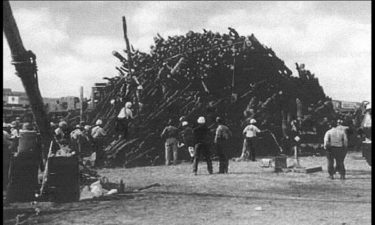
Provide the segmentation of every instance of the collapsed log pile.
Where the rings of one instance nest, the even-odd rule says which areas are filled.
[[[162,163],[164,156],[163,143],[159,136],[169,118],[173,119],[177,125],[179,117],[184,116],[191,124],[195,124],[197,117],[203,115],[212,129],[216,116],[221,116],[234,133],[232,157],[240,154],[242,142],[242,130],[249,119],[255,118],[258,122],[260,128],[271,130],[279,140],[287,135],[287,129],[292,119],[305,114],[311,114],[307,119],[319,123],[325,117],[332,117],[332,106],[319,83],[318,79],[301,65],[296,64],[299,76],[292,76],[292,72],[276,55],[272,49],[261,44],[253,34],[249,36],[241,36],[233,29],[229,27],[229,34],[220,34],[205,30],[201,33],[191,31],[184,35],[169,37],[165,39],[158,34],[149,54],[132,49],[124,50],[128,58],[115,51],[112,54],[122,62],[122,67],[116,67],[119,73],[117,77],[105,78],[108,82],[105,91],[105,96],[91,114],[92,124],[99,118],[103,120],[112,142],[105,150],[108,160],[115,165],[131,166],[136,165],[150,165]],[[127,101],[134,102],[136,117],[130,124],[130,136],[125,140],[115,141],[114,133],[115,119],[121,109]],[[302,107],[298,102],[302,102]]]

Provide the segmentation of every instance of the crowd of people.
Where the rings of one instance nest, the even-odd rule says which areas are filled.
[[[232,131],[221,117],[216,117],[216,125],[214,129],[208,127],[204,116],[200,116],[197,120],[195,124],[191,124],[184,116],[180,118],[178,126],[174,126],[174,121],[170,119],[160,136],[165,142],[165,165],[179,164],[179,153],[180,149],[184,149],[189,152],[193,166],[192,172],[197,176],[199,161],[205,160],[207,163],[208,174],[213,174],[212,157],[212,143],[219,161],[219,173],[228,173],[229,155],[232,151],[231,147]],[[107,133],[103,127],[103,121],[99,118],[93,126],[81,121],[72,128],[65,120],[61,119],[58,124],[51,122],[51,131],[55,141],[61,149],[66,149],[67,153],[75,152],[81,158],[90,155],[95,151],[95,167],[103,167],[105,159],[105,154],[104,150],[108,143],[106,141]],[[9,160],[12,154],[27,151],[27,149],[41,149],[39,133],[35,124],[27,121],[23,123],[18,116],[16,120],[9,124],[3,123],[3,174],[6,179],[8,177],[7,172],[9,169]],[[334,179],[334,175],[336,171],[340,173],[340,178],[345,180],[345,171],[344,160],[347,152],[348,144],[348,126],[343,126],[344,120],[340,119],[333,122],[326,121],[328,124],[324,130],[319,131],[324,133],[324,148],[327,154],[328,164],[327,170],[329,174],[329,178]],[[256,161],[256,148],[257,136],[267,130],[262,130],[257,127],[257,121],[254,119],[250,119],[242,132],[243,136],[243,148],[239,160],[247,160]],[[128,101],[118,114],[116,128],[118,139],[126,139],[128,135],[128,127],[129,121],[133,118],[132,109],[132,104]],[[301,121],[296,120],[292,120],[290,124],[290,130],[288,134],[292,141],[292,148],[298,149],[300,144],[301,136]],[[33,143],[33,146],[25,146],[22,135],[28,132],[33,132],[35,140],[27,143]],[[334,161],[336,161],[336,167],[334,167]],[[2,180],[6,183],[7,179]]]

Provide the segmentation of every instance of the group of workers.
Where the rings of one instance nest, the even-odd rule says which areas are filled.
[[[180,128],[174,127],[171,119],[168,124],[161,133],[161,138],[165,139],[165,165],[171,165],[173,156],[173,164],[178,164],[178,148],[184,147],[189,151],[193,164],[193,173],[197,176],[198,166],[198,162],[204,158],[207,163],[207,169],[209,174],[213,173],[210,147],[211,139],[210,129],[207,127],[205,118],[202,116],[198,118],[196,127],[192,128],[183,116],[180,120]],[[346,132],[346,127],[342,126],[343,122],[341,119],[330,123],[330,128],[325,132],[324,139],[324,148],[326,151],[328,165],[327,169],[330,179],[334,179],[334,174],[338,171],[340,175],[340,179],[345,179],[346,169],[345,171],[344,160],[347,153],[348,143],[348,138]],[[215,133],[213,142],[219,161],[219,173],[228,173],[229,155],[231,150],[230,140],[232,136],[232,132],[220,117],[216,118],[217,127]],[[265,132],[256,127],[256,119],[251,119],[249,124],[243,129],[244,143],[242,153],[240,159],[245,159],[250,158],[251,161],[256,161],[255,156],[255,144],[258,133]],[[291,121],[291,134],[294,138],[294,147],[297,147],[300,140],[298,129],[296,121]],[[336,161],[336,167],[334,165]]]
[[[228,167],[232,133],[228,126],[225,125],[223,119],[219,117],[216,118],[217,125],[213,140],[209,140],[212,138],[211,131],[207,126],[205,117],[201,116],[197,119],[197,125],[193,128],[184,116],[180,118],[180,123],[178,127],[173,126],[173,121],[170,119],[161,134],[161,138],[165,140],[165,165],[178,164],[178,148],[185,148],[190,154],[193,165],[193,174],[197,174],[199,161],[205,158],[209,174],[213,174],[210,145],[213,141],[219,161],[219,173],[228,173]],[[61,120],[57,126],[51,122],[52,131],[56,142],[61,146],[68,146],[74,151],[80,153],[81,156],[83,152],[92,152],[88,148],[93,149],[96,154],[95,166],[99,166],[103,165],[104,157],[105,138],[107,134],[103,127],[103,121],[99,118],[93,127],[87,125],[82,121],[76,125],[74,129],[70,131],[67,122]],[[334,179],[334,174],[339,171],[341,179],[345,179],[345,171],[344,160],[347,152],[348,142],[348,138],[346,132],[346,127],[342,126],[343,120],[336,120],[325,133],[324,138],[324,148],[327,152],[328,168],[329,178]],[[3,160],[8,159],[12,152],[16,152],[21,130],[36,130],[36,126],[28,122],[22,124],[19,117],[9,125],[4,123],[3,126]],[[243,130],[244,139],[242,153],[239,159],[244,160],[249,159],[255,162],[255,144],[258,134],[262,132],[256,125],[257,121],[251,118],[248,125]],[[128,101],[118,114],[116,122],[116,131],[119,138],[127,138],[129,121],[133,119],[132,104]],[[291,123],[291,134],[295,143],[294,146],[298,146],[299,138],[298,124],[294,119]],[[9,160],[4,164],[3,171],[7,172],[9,164]],[[334,167],[334,161],[336,161],[336,167]]]
[[[198,169],[198,162],[204,158],[207,163],[207,167],[209,174],[213,174],[210,146],[211,141],[210,138],[212,137],[211,132],[206,123],[205,117],[201,116],[197,119],[197,125],[193,129],[187,120],[183,116],[180,120],[180,128],[173,126],[173,121],[169,120],[167,125],[162,132],[161,136],[165,141],[165,164],[170,165],[172,156],[173,154],[173,164],[178,164],[178,148],[186,147],[184,148],[189,151],[193,164],[193,172],[196,176]],[[219,161],[219,173],[228,173],[230,146],[230,142],[232,135],[232,133],[228,126],[225,125],[223,119],[217,116],[216,120],[217,128],[216,128],[213,141]],[[250,156],[251,161],[255,161],[255,148],[254,143],[258,133],[263,132],[255,125],[256,121],[255,119],[251,119],[250,124],[243,129],[244,138],[244,147],[240,159],[246,159]]]

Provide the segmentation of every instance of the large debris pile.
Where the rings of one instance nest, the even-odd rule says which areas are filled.
[[[296,99],[302,103],[299,114],[311,114],[308,119],[318,123],[323,117],[331,115],[332,107],[319,84],[318,79],[301,65],[296,64],[299,76],[292,76],[291,70],[285,66],[284,62],[277,57],[272,49],[261,44],[254,35],[246,36],[240,36],[234,29],[230,28],[229,34],[220,34],[205,30],[201,33],[191,31],[184,35],[169,37],[165,39],[159,35],[154,38],[155,44],[151,48],[150,55],[133,49],[130,54],[133,68],[129,68],[129,59],[114,51],[113,55],[123,62],[122,67],[116,67],[120,75],[112,78],[103,78],[108,80],[104,97],[92,113],[91,118],[92,123],[98,119],[103,119],[107,131],[112,135],[109,142],[113,141],[106,149],[107,157],[114,165],[132,166],[137,165],[149,165],[161,163],[164,158],[163,144],[159,135],[170,117],[178,123],[178,118],[184,115],[191,124],[195,124],[197,117],[201,115],[205,116],[209,125],[214,128],[213,123],[217,115],[223,117],[234,133],[233,148],[232,156],[238,156],[241,150],[242,142],[242,130],[247,120],[255,117],[261,128],[271,130],[279,140],[286,135],[287,126],[292,119],[298,116]],[[136,118],[130,123],[130,136],[125,140],[115,141],[114,132],[115,118],[126,101],[131,101],[135,103]],[[139,83],[144,89],[139,89]],[[128,54],[128,50],[123,51]]]

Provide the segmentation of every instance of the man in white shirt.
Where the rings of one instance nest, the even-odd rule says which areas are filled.
[[[132,107],[132,103],[130,102],[126,102],[124,107],[122,108],[117,117],[116,130],[119,136],[117,137],[120,138],[118,139],[127,138],[128,132],[128,126],[130,119],[134,119],[133,114],[131,108]]]
[[[104,139],[107,134],[103,128],[102,127],[102,120],[98,119],[96,122],[96,126],[92,128],[91,132],[91,136],[92,136],[96,154],[95,167],[101,166],[103,164],[104,158]]]
[[[331,129],[327,131],[324,137],[324,147],[327,151],[328,169],[329,177],[330,179],[334,179],[334,175],[335,171],[334,166],[334,160],[336,160],[336,167],[340,174],[340,179],[345,179],[345,170],[344,161],[347,151],[348,141],[347,136],[344,130],[339,127],[338,127],[336,123],[333,123]],[[339,119],[338,123],[342,122]]]
[[[240,158],[242,159],[246,158],[246,156],[248,153],[251,161],[256,161],[255,158],[255,143],[257,136],[257,134],[261,132],[261,130],[257,127],[255,125],[256,121],[255,119],[251,119],[249,125],[244,128],[243,133],[245,135],[245,139],[244,141],[245,146],[243,149],[243,150],[242,154]]]

